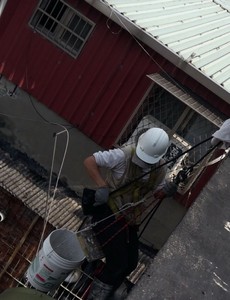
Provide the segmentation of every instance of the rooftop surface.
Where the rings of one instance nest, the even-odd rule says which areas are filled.
[[[152,299],[163,300],[186,300],[190,299],[203,300],[205,299],[226,300],[230,299],[230,262],[229,258],[230,248],[230,212],[229,189],[230,167],[230,160],[228,157],[203,190],[200,195],[170,237],[163,247],[152,261],[147,270],[133,289],[129,295],[128,300]]]

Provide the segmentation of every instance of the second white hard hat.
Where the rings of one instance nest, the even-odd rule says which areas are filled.
[[[224,122],[221,126],[217,131],[213,133],[213,137],[211,141],[211,144],[214,146],[216,146],[220,141],[224,143],[221,146],[221,148],[226,149],[229,147],[230,147],[230,119],[228,119],[224,121]]]
[[[136,154],[140,159],[149,164],[154,164],[158,162],[164,155],[167,151],[168,148],[170,144],[168,135],[163,129],[159,128],[153,128],[149,129],[139,137],[136,149]]]

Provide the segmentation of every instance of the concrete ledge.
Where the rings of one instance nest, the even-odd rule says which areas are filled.
[[[148,299],[167,300],[207,299],[220,300],[230,299],[230,261],[229,257],[230,253],[230,191],[229,187],[230,177],[230,160],[228,157],[222,164],[217,172],[211,179],[198,198],[177,227],[163,247],[152,261],[149,267],[141,278],[132,290],[127,299],[132,300]]]

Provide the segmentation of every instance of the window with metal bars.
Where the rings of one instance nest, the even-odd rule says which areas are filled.
[[[76,58],[82,49],[85,43],[89,37],[94,27],[94,23],[78,12],[74,8],[70,7],[67,3],[61,0],[41,0],[34,14],[31,19],[29,24],[33,29],[41,34],[47,38],[73,57]]]

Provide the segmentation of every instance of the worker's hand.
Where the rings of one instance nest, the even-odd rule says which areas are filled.
[[[109,188],[107,187],[101,187],[97,189],[95,195],[95,201],[94,206],[97,206],[107,203],[109,196]]]
[[[182,183],[187,179],[188,175],[189,171],[190,172],[188,168],[187,170],[185,169],[181,170],[180,170],[176,176],[175,180],[174,178],[174,182],[177,186],[179,183]]]

